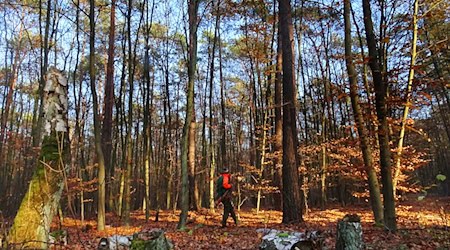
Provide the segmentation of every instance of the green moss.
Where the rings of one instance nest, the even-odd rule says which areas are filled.
[[[66,231],[64,230],[57,230],[50,233],[50,235],[56,239],[58,239],[62,238],[66,236]]]
[[[142,250],[146,249],[146,241],[139,239],[133,239],[131,245],[131,249],[134,250]]]
[[[52,135],[46,136],[45,135],[42,145],[40,160],[45,161],[55,161],[59,159],[60,155],[58,151],[58,141],[55,133],[50,134]]]

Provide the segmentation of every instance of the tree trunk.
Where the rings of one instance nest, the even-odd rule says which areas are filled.
[[[105,168],[104,157],[101,142],[101,132],[100,127],[101,123],[99,115],[98,101],[95,82],[96,82],[95,67],[95,21],[94,17],[95,13],[95,0],[90,0],[90,44],[89,65],[90,87],[92,96],[94,119],[94,125],[95,149],[97,154],[98,168],[98,197],[97,226],[97,230],[102,231],[105,227]]]
[[[396,164],[394,170],[393,185],[394,199],[396,195],[396,190],[399,179],[401,172],[401,159],[403,148],[404,137],[405,133],[406,121],[409,114],[409,109],[412,104],[411,101],[412,90],[412,86],[414,78],[414,73],[416,54],[417,41],[418,31],[417,19],[419,6],[418,0],[414,0],[414,10],[412,23],[413,25],[413,35],[411,45],[411,57],[406,94],[406,101],[401,122],[401,126],[400,133],[398,141],[396,158],[395,162]]]
[[[110,182],[113,172],[113,168],[111,159],[112,147],[112,118],[114,102],[114,66],[115,44],[115,14],[116,0],[111,1],[110,23],[109,32],[108,53],[108,57],[106,73],[105,89],[104,104],[104,111],[102,129],[101,135],[102,143],[102,148],[105,162],[106,180]],[[104,201],[99,199],[99,203],[106,203]],[[99,190],[99,194],[107,191]],[[104,205],[99,204],[100,207]],[[101,208],[104,210],[106,208]]]
[[[378,134],[379,142],[381,174],[384,209],[384,220],[387,230],[396,231],[397,224],[396,226],[395,202],[393,192],[393,186],[391,164],[391,158],[389,142],[389,131],[387,117],[387,105],[386,103],[388,83],[383,75],[385,73],[382,68],[381,58],[377,49],[377,44],[375,35],[373,30],[373,26],[370,1],[368,0],[363,0],[364,21],[369,55],[369,63],[372,73],[375,91],[375,102],[378,121]]]
[[[325,210],[325,208],[327,200],[327,194],[326,196],[327,188],[326,182],[327,172],[326,149],[325,143],[325,134],[323,130],[323,139],[321,148],[322,148],[320,156],[321,167],[320,180],[320,204],[321,210]],[[326,126],[325,124],[322,125]]]
[[[188,68],[188,80],[187,93],[186,116],[183,128],[181,154],[181,203],[181,211],[180,218],[177,228],[181,229],[185,227],[187,222],[187,215],[189,208],[189,190],[188,169],[188,165],[191,166],[188,161],[189,147],[191,140],[195,140],[190,135],[191,126],[193,122],[194,114],[194,89],[197,58],[197,27],[198,23],[197,16],[199,1],[197,0],[191,0],[188,5],[189,23],[189,45]]]
[[[369,139],[368,131],[366,129],[364,120],[359,101],[357,81],[357,73],[353,61],[353,57],[351,48],[352,44],[351,35],[351,30],[350,11],[351,5],[350,0],[345,0],[344,3],[345,38],[345,54],[347,70],[350,86],[350,97],[352,105],[354,117],[359,135],[360,146],[363,156],[366,171],[368,178],[369,189],[371,205],[374,217],[376,223],[383,223],[383,209],[381,201],[380,189],[376,172],[373,165],[372,150]]]
[[[127,126],[126,141],[125,145],[126,149],[126,159],[125,163],[126,165],[126,169],[124,173],[124,184],[123,219],[125,225],[130,225],[131,199],[131,184],[133,163],[133,156],[132,158],[133,150],[132,151],[133,144],[131,135],[133,128],[133,96],[134,84],[133,77],[134,79],[133,68],[133,62],[131,32],[131,16],[133,5],[133,0],[128,0],[127,9],[126,20],[127,32],[126,34],[128,42],[127,46],[128,48],[128,63],[127,67],[128,75],[128,83],[129,87],[128,96],[128,105]]]
[[[359,250],[364,248],[362,233],[362,228],[359,216],[355,215],[346,215],[343,219],[339,221],[337,227],[336,246],[336,250]]]
[[[5,162],[3,156],[3,146],[5,142],[7,127],[6,129],[11,106],[13,102],[13,97],[15,90],[15,86],[18,76],[18,70],[21,63],[21,58],[20,54],[22,43],[23,25],[20,25],[18,39],[17,37],[18,42],[16,50],[14,56],[14,62],[13,60],[12,65],[11,80],[6,76],[6,83],[10,82],[10,83],[5,103],[2,109],[2,114],[0,124],[0,160],[3,164]],[[14,49],[14,45],[13,46]]]
[[[282,171],[283,179],[283,223],[295,223],[303,221],[302,212],[299,176],[298,170],[299,164],[297,149],[298,143],[296,123],[296,90],[294,66],[294,45],[291,6],[289,0],[279,0],[279,7],[280,29],[282,45],[283,88],[283,136],[283,167]]]
[[[133,4],[133,0],[129,0],[128,2],[126,18],[127,22],[127,34],[126,34],[128,42],[128,65],[127,69],[129,89],[128,98],[127,130],[126,140],[125,138],[126,156],[126,167],[124,183],[124,203],[123,220],[126,225],[129,225],[130,221],[130,213],[133,208],[131,201],[131,181],[133,177],[133,168],[136,163],[134,159],[138,159],[133,156],[133,144],[138,144],[138,137],[133,141],[131,136],[133,132],[133,104],[134,82],[136,62],[136,55],[137,41],[139,41],[139,34],[144,14],[142,12],[139,21],[140,19],[136,32],[135,43],[133,48],[131,33],[131,24]]]
[[[210,209],[213,213],[215,209],[214,194],[214,182],[215,176],[216,162],[214,158],[215,154],[213,139],[214,134],[213,127],[213,96],[214,77],[215,67],[215,53],[219,38],[220,20],[220,10],[221,0],[218,0],[216,8],[216,18],[215,22],[213,43],[212,47],[211,56],[210,70],[209,89],[209,94],[208,98],[209,104],[209,132],[210,160],[209,183],[209,201],[208,201]],[[221,99],[222,117],[221,115],[222,121],[220,127],[220,131],[225,133],[224,109],[223,90],[224,92],[222,79],[220,76],[221,87],[220,91]],[[220,142],[219,162],[223,165],[226,158],[224,141],[225,143],[225,138],[222,134],[221,144]],[[220,62],[220,67],[222,66]],[[221,47],[218,49],[221,50]],[[221,57],[218,59],[221,60]]]
[[[265,109],[262,127],[262,137],[261,139],[262,141],[260,145],[261,146],[260,151],[260,164],[258,183],[259,188],[258,189],[257,201],[256,212],[258,214],[260,210],[261,199],[263,180],[264,180],[263,176],[265,163],[266,159],[266,149],[267,133],[268,127],[267,129],[268,111],[266,110]]]
[[[43,90],[45,83],[45,76],[47,73],[48,64],[49,44],[49,35],[51,15],[51,0],[47,0],[47,12],[44,33],[44,39],[42,42],[42,30],[41,25],[39,25],[40,37],[40,41],[43,46],[41,49],[41,58],[43,58],[41,61],[41,67],[40,72],[41,74],[39,84],[39,91],[38,89],[39,94],[38,98],[39,104],[38,112],[34,112],[35,116],[37,113],[37,122],[35,117],[33,117],[33,124],[36,124],[33,128],[33,145],[34,147],[38,146],[41,141],[42,127],[42,115],[44,111],[43,106],[44,90]],[[42,15],[42,0],[39,0],[39,14],[40,12],[39,18],[41,22]]]
[[[279,188],[279,193],[275,194],[274,199],[274,203],[277,210],[282,210],[282,169],[283,141],[282,137],[283,133],[282,101],[282,86],[283,82],[282,75],[282,47],[281,36],[278,32],[278,43],[276,61],[276,68],[274,97],[275,113],[275,134],[274,151],[275,155],[274,160],[274,184]],[[280,22],[277,27],[280,28]]]
[[[195,111],[192,111],[192,119],[189,128],[189,133],[188,137],[189,141],[188,154],[189,176],[189,194],[190,207],[193,211],[197,211],[198,209],[198,187],[196,181],[195,155],[195,151],[196,147],[195,142],[196,136],[196,132]]]
[[[221,90],[220,88],[221,112],[221,123],[220,130],[221,134],[220,147],[220,154],[218,154],[220,157],[220,164],[224,165],[226,161],[227,157],[226,144],[226,112],[225,97],[226,99],[225,88],[226,88],[224,79],[223,75],[222,58],[222,51],[223,45],[222,47],[221,33],[219,28],[218,27],[218,31],[219,53],[219,76],[220,84]],[[220,7],[220,2],[219,0],[218,11],[219,11]]]
[[[47,248],[51,223],[59,203],[64,185],[64,178],[67,171],[66,164],[68,154],[67,113],[68,108],[67,87],[67,82],[64,76],[60,72],[51,67],[47,76],[47,80],[44,89],[44,103],[45,112],[43,117],[45,132],[44,138],[37,168],[29,185],[29,189],[24,198],[16,216],[8,237],[9,246],[13,246],[19,248]]]

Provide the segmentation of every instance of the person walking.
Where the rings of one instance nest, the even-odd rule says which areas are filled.
[[[216,190],[218,199],[216,203],[222,203],[224,207],[224,210],[222,220],[222,228],[226,227],[228,217],[229,217],[230,214],[237,226],[238,222],[234,209],[231,199],[232,199],[232,192],[231,175],[228,168],[223,168],[220,174],[220,176],[217,182]]]

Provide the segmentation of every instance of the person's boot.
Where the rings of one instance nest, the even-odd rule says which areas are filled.
[[[226,228],[226,220],[222,219],[221,226],[221,228]]]
[[[231,216],[232,216],[233,219],[236,226],[239,224],[238,218],[237,217],[234,211],[233,211]]]

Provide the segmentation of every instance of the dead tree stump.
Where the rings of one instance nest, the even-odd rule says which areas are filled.
[[[336,248],[338,250],[356,250],[363,249],[364,243],[363,245],[362,228],[359,215],[354,214],[346,214],[343,219],[339,221],[337,225]]]

